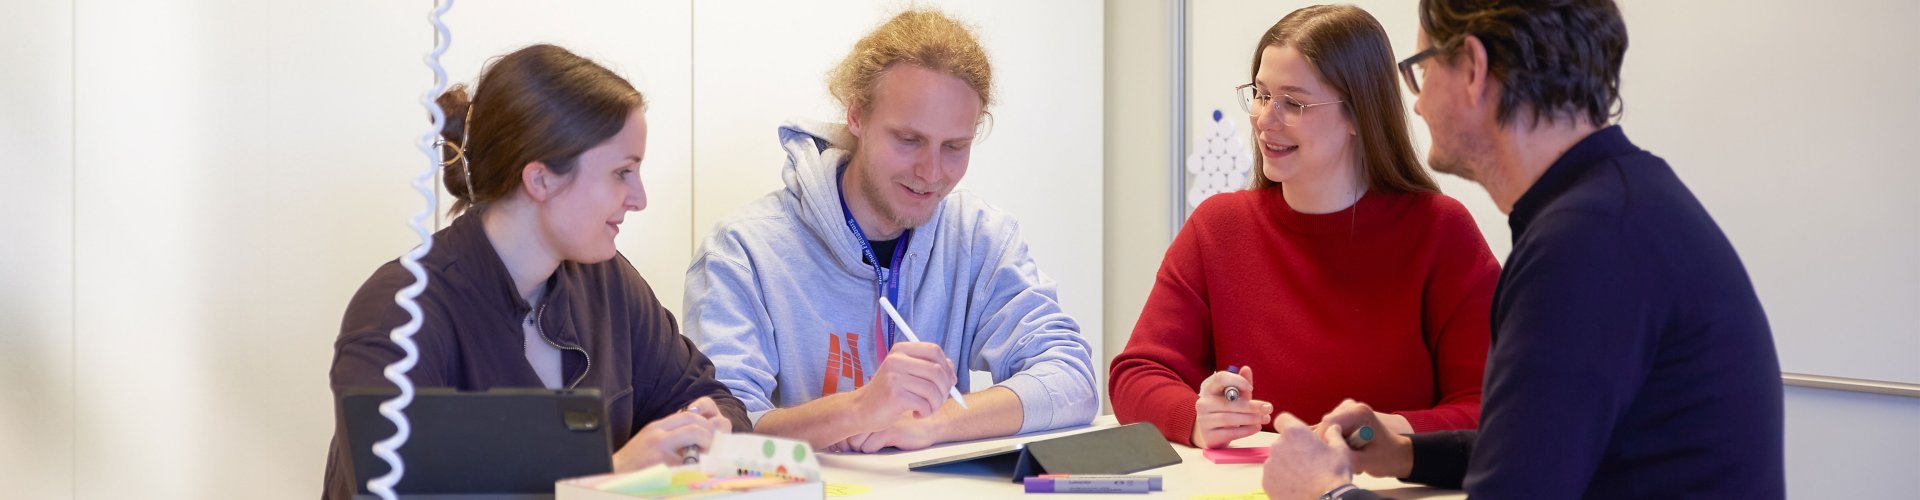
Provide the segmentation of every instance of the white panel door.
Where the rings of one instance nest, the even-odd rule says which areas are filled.
[[[170,3],[79,2],[76,11],[76,308],[78,421],[78,498],[185,497],[219,484],[245,488],[277,483],[272,476],[293,472],[285,464],[261,460],[298,425],[284,419],[283,383],[296,381],[300,326],[270,320],[276,290],[265,284],[274,261],[265,244],[275,222],[268,81],[270,17],[266,2],[208,0]],[[324,364],[313,364],[304,371],[308,383],[323,384]]]
[[[221,433],[224,424],[240,430],[258,449],[228,449],[214,461],[228,474],[260,476],[240,483],[265,488],[312,490],[319,488],[334,421],[327,380],[333,346],[347,302],[372,271],[419,243],[406,221],[426,203],[408,183],[433,162],[415,148],[415,139],[427,129],[427,111],[417,102],[433,77],[422,59],[434,41],[425,17],[432,3],[379,1],[321,2],[277,0],[269,6],[265,114],[236,125],[266,128],[264,157],[250,163],[205,165],[217,177],[259,170],[267,196],[249,209],[265,212],[265,228],[212,228],[233,245],[270,255],[254,269],[237,270],[232,288],[266,296],[261,299],[248,297],[234,307],[260,303],[266,315],[245,329],[220,326],[195,334],[215,339],[211,346],[228,345],[228,339],[260,337],[258,348],[213,348],[210,355],[228,359],[212,378],[234,380],[232,394],[210,394],[192,404],[213,405],[227,415],[260,414],[262,422],[241,424],[244,418],[201,424]],[[193,477],[192,488],[221,488],[221,469],[211,469]]]
[[[252,498],[263,492],[317,489],[333,421],[326,382],[331,347],[346,300],[374,267],[412,245],[402,219],[421,203],[405,189],[405,180],[425,162],[409,145],[424,121],[413,97],[427,80],[417,60],[430,42],[423,20],[426,3],[201,0],[157,3],[79,2],[76,11],[76,308],[78,423],[78,498]]]
[[[0,20],[0,58],[8,68],[0,73],[0,153],[0,174],[8,180],[0,188],[0,250],[0,484],[10,485],[6,495],[24,498],[71,497],[73,444],[73,133],[73,6],[56,2],[33,2],[11,8]]]

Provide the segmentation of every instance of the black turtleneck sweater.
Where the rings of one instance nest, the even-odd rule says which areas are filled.
[[[1413,481],[1464,489],[1479,498],[1784,498],[1783,409],[1780,371],[1766,316],[1736,251],[1709,214],[1664,160],[1633,145],[1616,125],[1591,134],[1560,157],[1514,205],[1509,222],[1514,242],[1496,291],[1480,429],[1415,435]]]

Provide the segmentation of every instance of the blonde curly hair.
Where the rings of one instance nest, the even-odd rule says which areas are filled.
[[[958,21],[937,10],[926,8],[914,8],[896,15],[880,25],[856,43],[853,49],[829,75],[828,91],[850,112],[865,114],[872,103],[880,77],[890,68],[899,63],[908,63],[959,78],[975,91],[981,100],[982,114],[993,101],[991,64],[975,33],[974,27]]]

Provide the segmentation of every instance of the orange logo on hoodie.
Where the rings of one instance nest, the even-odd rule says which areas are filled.
[[[842,377],[850,379],[852,386],[850,390],[857,390],[864,385],[864,373],[858,347],[858,333],[845,333],[844,349],[841,334],[830,334],[830,346],[826,360],[823,381],[822,396],[838,393]]]

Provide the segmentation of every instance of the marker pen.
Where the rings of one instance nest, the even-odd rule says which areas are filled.
[[[686,464],[694,464],[699,462],[698,456],[699,448],[697,445],[689,445],[680,450],[683,465]],[[687,411],[698,415],[697,406],[697,402],[689,404]]]
[[[882,296],[879,301],[887,315],[891,317],[902,334],[911,342],[921,342],[887,298]],[[958,387],[949,387],[949,396],[963,409],[968,409],[964,396],[959,392]]]
[[[1024,482],[1025,493],[1145,493],[1162,490],[1163,482],[1161,476],[1087,475],[1049,474],[1027,478]]]
[[[1240,392],[1238,388],[1233,386],[1230,386],[1225,389],[1225,395],[1229,402],[1237,401]],[[1239,370],[1239,367],[1235,365],[1229,365],[1226,370],[1227,372],[1237,374]]]
[[[1363,448],[1369,444],[1374,438],[1374,431],[1370,425],[1362,425],[1353,432],[1346,435],[1346,441],[1350,449],[1358,450]]]

